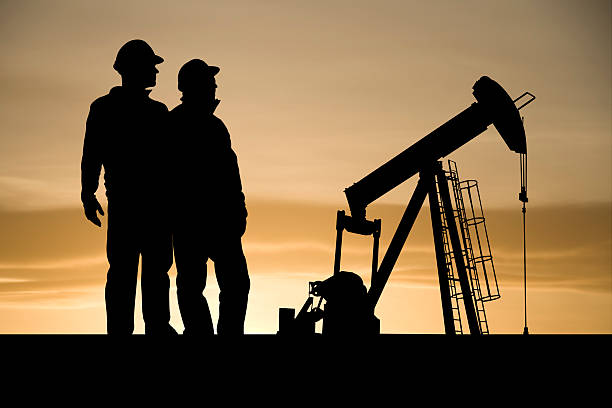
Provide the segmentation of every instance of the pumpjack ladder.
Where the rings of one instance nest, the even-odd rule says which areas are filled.
[[[438,186],[436,185],[437,198],[440,211],[442,236],[442,240],[446,272],[447,272],[449,288],[450,300],[455,334],[463,334],[460,306],[460,301],[462,298],[462,292],[456,288],[460,283],[453,266],[453,261],[454,255],[449,242],[447,220],[445,214],[445,210]]]
[[[440,216],[445,267],[447,271],[452,318],[455,334],[463,334],[463,328],[460,307],[460,301],[465,294],[457,286],[459,280],[456,276],[454,267],[455,253],[452,249],[449,240],[449,221],[458,224],[461,235],[461,247],[460,252],[469,280],[469,296],[473,302],[474,308],[481,334],[489,334],[489,330],[484,302],[495,300],[500,298],[499,290],[495,273],[477,181],[473,180],[460,181],[458,173],[456,162],[448,160],[449,170],[440,172],[436,178],[436,190]],[[448,212],[444,206],[444,201],[440,193],[440,182],[451,184],[454,198],[455,209],[449,201],[450,207]],[[465,209],[464,195],[468,195],[469,211]],[[479,211],[476,211],[474,202],[478,198]],[[476,256],[474,252],[474,241],[478,250]],[[484,290],[481,286],[481,279],[484,279]],[[447,218],[447,214],[452,214],[452,219]],[[482,242],[486,239],[486,246]]]

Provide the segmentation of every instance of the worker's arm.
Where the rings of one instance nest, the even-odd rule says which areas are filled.
[[[233,149],[230,149],[229,156],[229,160],[230,166],[229,170],[231,186],[232,186],[232,193],[235,194],[235,199],[238,206],[240,210],[242,216],[246,219],[248,214],[246,208],[245,200],[245,196],[242,190],[242,186],[237,157]]]
[[[227,164],[223,171],[226,172],[227,190],[230,195],[231,202],[234,207],[236,220],[237,232],[242,236],[246,229],[246,221],[248,214],[245,202],[245,196],[242,190],[242,186],[237,156],[231,145],[231,140],[228,129],[224,125],[221,120],[222,130],[224,134],[226,156],[224,162]]]
[[[94,103],[90,109],[86,124],[86,128],[81,165],[81,199],[83,206],[85,215],[88,220],[99,227],[101,227],[101,222],[98,216],[98,211],[101,215],[105,214],[95,195],[98,187],[102,164],[100,138],[100,134],[102,130],[100,126],[99,114]]]
[[[229,191],[232,196],[232,202],[234,204],[237,232],[241,237],[245,233],[248,213],[246,207],[245,200],[245,196],[242,190],[242,186],[237,158],[237,157],[233,149],[230,148],[228,154],[228,171]]]

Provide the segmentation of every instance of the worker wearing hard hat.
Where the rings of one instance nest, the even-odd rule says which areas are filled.
[[[203,294],[207,276],[207,262],[209,258],[214,262],[217,281],[220,289],[217,334],[243,334],[250,284],[246,260],[242,249],[241,238],[245,231],[247,214],[236,154],[232,149],[229,132],[221,119],[213,114],[220,100],[215,99],[216,85],[215,76],[219,71],[218,67],[208,65],[202,60],[195,59],[185,63],[178,73],[178,87],[182,94],[181,103],[170,112],[170,133],[175,147],[173,180],[175,204],[173,238],[177,275],[177,293],[180,311],[185,329],[184,334],[204,335],[215,333],[207,301]]]
[[[139,261],[142,256],[142,308],[146,334],[177,334],[170,325],[168,271],[172,264],[172,248],[169,224],[161,215],[166,214],[153,195],[163,182],[164,172],[160,170],[161,153],[166,150],[163,128],[169,111],[165,105],[150,98],[148,89],[156,84],[157,64],[164,62],[145,41],[133,40],[123,45],[118,52],[113,67],[121,76],[122,84],[111,89],[108,94],[92,102],[87,120],[81,167],[82,187],[81,197],[86,218],[98,227],[102,225],[97,213],[105,214],[95,195],[101,170],[104,166],[104,181],[108,203],[107,254],[109,264],[105,293],[108,334],[132,334],[134,329],[134,313]]]

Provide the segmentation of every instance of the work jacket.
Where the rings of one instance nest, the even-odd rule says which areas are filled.
[[[194,225],[194,227],[231,227],[246,222],[247,213],[236,154],[232,148],[229,133],[223,121],[199,104],[184,102],[169,112],[169,133],[172,139],[173,170],[172,177],[173,200],[176,218],[179,223],[196,223],[200,220],[205,219],[202,225]]]
[[[98,182],[102,165],[104,169],[104,182],[109,203],[113,202],[140,203],[150,200],[162,190],[167,188],[167,162],[165,126],[168,110],[163,103],[153,100],[149,96],[150,90],[134,91],[118,86],[111,89],[108,94],[95,100],[91,105],[87,121],[81,166],[82,176],[82,188],[81,197],[84,203],[93,198],[98,186]]]

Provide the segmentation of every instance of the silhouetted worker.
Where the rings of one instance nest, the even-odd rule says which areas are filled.
[[[185,328],[184,334],[215,334],[207,300],[203,294],[206,283],[208,257],[214,262],[217,281],[220,289],[217,334],[243,334],[250,284],[245,256],[242,249],[241,238],[245,231],[247,214],[236,155],[232,149],[229,132],[222,121],[213,114],[219,100],[215,99],[216,82],[214,77],[219,71],[219,67],[209,66],[203,61],[195,59],[186,63],[180,70],[178,76],[178,88],[183,94],[180,104],[170,112],[170,123],[174,144],[175,169],[174,173],[175,199],[174,249],[177,272],[177,292],[180,311]]]
[[[105,215],[95,195],[102,165],[108,202],[107,256],[109,263],[105,292],[108,334],[132,334],[134,329],[134,313],[139,261],[142,256],[142,307],[146,334],[177,334],[169,324],[169,282],[168,271],[172,264],[171,230],[163,204],[153,203],[153,195],[167,182],[161,169],[161,153],[165,150],[163,129],[167,120],[168,110],[164,104],[149,98],[150,90],[145,89],[155,85],[158,71],[154,65],[164,62],[145,41],[133,40],[123,45],[118,52],[113,68],[121,75],[123,85],[112,88],[108,94],[92,102],[87,120],[81,167],[82,175],[82,189],[81,196],[86,218],[97,226],[102,226],[97,213]]]

